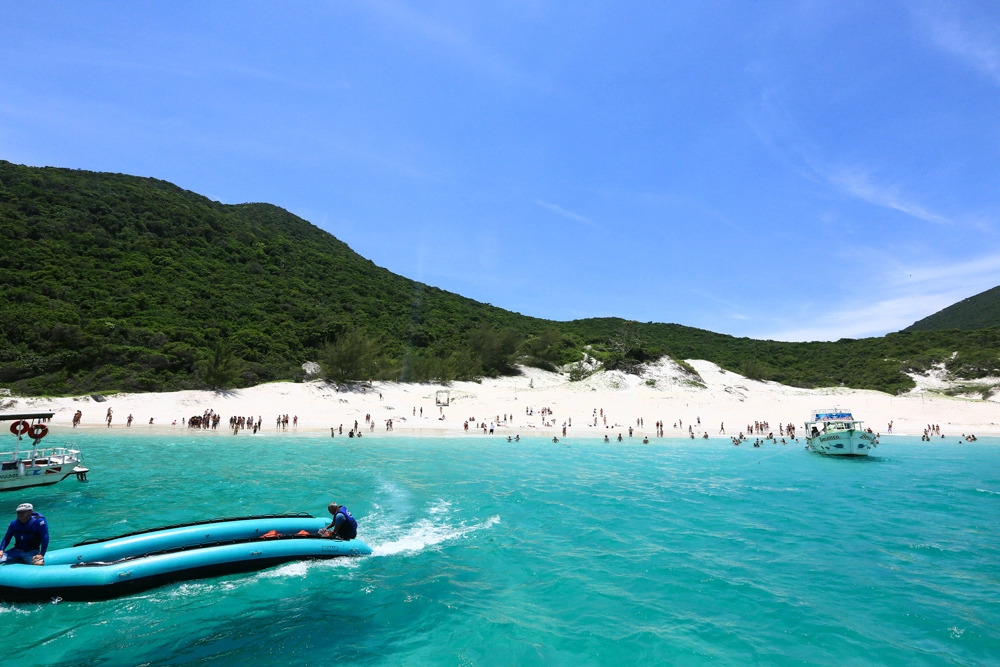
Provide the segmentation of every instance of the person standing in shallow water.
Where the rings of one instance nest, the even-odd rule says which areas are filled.
[[[350,540],[357,537],[357,522],[346,507],[340,505],[334,502],[328,505],[328,510],[333,517],[333,519],[329,525],[324,528],[319,530],[319,534],[324,537],[328,537],[333,539]]]

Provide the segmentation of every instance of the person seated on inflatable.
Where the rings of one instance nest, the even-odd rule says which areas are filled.
[[[10,523],[0,547],[0,564],[19,563],[38,565],[44,565],[44,555],[47,549],[49,541],[48,527],[45,518],[38,513],[33,511],[33,505],[29,503],[21,503],[16,510],[16,519]],[[5,549],[13,536],[15,543],[15,547],[9,550]]]
[[[334,517],[330,524],[324,528],[319,530],[319,534],[324,537],[342,540],[350,540],[357,537],[357,521],[351,514],[347,508],[336,503],[329,503],[328,510]]]

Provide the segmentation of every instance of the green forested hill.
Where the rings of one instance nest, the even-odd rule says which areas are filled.
[[[782,343],[737,338],[673,324],[635,323],[609,317],[561,323],[526,317],[407,279],[375,266],[331,235],[280,208],[266,204],[223,205],[155,179],[63,169],[27,167],[0,162],[0,385],[24,394],[65,394],[123,390],[165,390],[241,386],[272,380],[302,378],[304,361],[321,361],[327,377],[338,381],[368,379],[447,380],[510,372],[516,361],[550,368],[579,359],[585,350],[609,367],[629,369],[660,356],[706,359],[747,376],[801,386],[843,385],[897,392],[913,385],[903,371],[945,361],[954,372],[973,377],[1000,370],[1000,329],[965,332],[902,332],[881,338],[831,343]]]
[[[30,168],[0,162],[0,289],[0,382],[27,392],[73,392],[116,389],[156,390],[207,386],[206,365],[220,348],[238,363],[237,385],[298,376],[302,362],[317,359],[325,343],[358,331],[379,344],[399,375],[435,360],[447,359],[468,345],[469,333],[481,327],[510,328],[525,336],[542,330],[543,323],[394,275],[357,255],[334,237],[286,211],[267,204],[222,205],[162,181],[128,176],[48,168]]]
[[[907,332],[922,331],[937,331],[953,329],[966,330],[974,330],[1000,326],[1000,286],[998,286],[963,300],[923,319],[903,330]]]
[[[936,364],[944,364],[946,370],[956,378],[971,379],[1000,375],[1000,326],[976,331],[912,332],[893,333],[884,337],[830,342],[791,343],[733,337],[674,324],[630,324],[644,344],[642,357],[654,357],[666,354],[675,359],[703,359],[750,378],[809,388],[839,386],[899,393],[913,387],[914,383],[904,372],[924,372]],[[568,323],[573,334],[581,340],[597,343],[614,339],[617,331],[626,324],[623,320],[589,319]]]

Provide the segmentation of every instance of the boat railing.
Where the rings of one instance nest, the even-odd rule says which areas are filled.
[[[62,457],[62,458],[69,457],[78,459],[80,454],[80,450],[62,446],[54,447],[40,447],[32,449],[27,448],[14,451],[0,452],[0,461],[6,462],[11,461],[29,461],[55,458]]]
[[[859,430],[862,428],[860,420],[849,419],[849,420],[812,421],[806,423],[807,432],[809,437],[813,437],[838,431]]]

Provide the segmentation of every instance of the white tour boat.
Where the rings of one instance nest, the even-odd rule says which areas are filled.
[[[866,456],[878,445],[877,436],[868,430],[861,428],[862,421],[854,418],[850,410],[835,408],[834,409],[813,411],[811,420],[805,423],[806,437],[807,444],[812,451],[828,455],[845,456]]]
[[[12,491],[31,487],[52,485],[74,474],[81,481],[86,481],[87,468],[82,466],[80,451],[64,447],[41,447],[40,442],[48,433],[47,423],[55,414],[51,413],[29,413],[0,415],[0,422],[11,422],[9,430],[16,438],[13,451],[0,452],[0,491]]]

